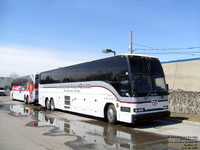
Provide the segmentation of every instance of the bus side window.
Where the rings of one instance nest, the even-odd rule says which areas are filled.
[[[107,69],[109,82],[116,90],[119,94],[120,96],[127,97],[125,96],[130,95],[130,86],[128,74],[127,75],[128,70],[128,66],[126,57],[121,58],[120,55],[119,57],[115,57],[111,59],[108,60],[107,65]]]

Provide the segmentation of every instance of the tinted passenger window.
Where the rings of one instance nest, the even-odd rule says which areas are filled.
[[[46,84],[51,83],[51,80],[50,73],[46,72],[44,73],[42,73],[40,77],[40,83],[42,84]]]
[[[24,76],[26,77],[21,77],[13,80],[12,82],[12,86],[26,86],[26,84],[30,79],[31,81],[29,82],[33,82],[32,81],[29,76]]]
[[[126,73],[127,71],[128,73],[128,67],[126,57],[122,57],[118,56],[119,57],[114,57],[107,60],[107,67],[108,65],[107,69],[109,77],[109,80],[112,81],[118,81],[120,76],[124,76]]]
[[[109,58],[107,62],[108,70],[108,75],[110,84],[112,85],[121,96],[127,96],[125,95],[130,94],[130,86],[128,72],[128,68],[127,59],[124,55],[124,57],[117,56],[119,57],[114,57],[110,59]]]

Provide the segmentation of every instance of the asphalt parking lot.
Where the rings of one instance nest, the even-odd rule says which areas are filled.
[[[120,123],[116,125],[112,125],[100,119],[92,117],[71,113],[60,111],[48,111],[44,108],[38,105],[26,105],[22,102],[16,101],[11,101],[8,96],[0,96],[0,150],[19,150],[23,149],[38,150],[81,149],[97,149],[101,150],[105,149],[114,150],[120,150],[118,149],[129,150],[140,149],[144,150],[157,149],[161,150],[170,149],[170,150],[177,149],[200,149],[200,123],[175,121],[171,120],[157,120],[152,122],[135,125],[126,124]]]

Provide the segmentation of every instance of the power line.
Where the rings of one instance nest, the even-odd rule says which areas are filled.
[[[142,51],[142,54],[198,54],[199,53],[200,55],[200,52],[171,52],[157,53],[158,52],[153,53],[149,52],[151,53],[143,53]]]
[[[133,49],[136,51],[153,51],[151,50],[155,51],[159,51],[163,50],[167,51],[176,50],[185,50],[198,49],[200,48],[200,46],[196,46],[198,47],[194,47],[180,48],[158,48],[144,49]]]
[[[142,44],[132,43],[135,45],[148,48],[153,49],[155,49],[153,47],[144,45]]]

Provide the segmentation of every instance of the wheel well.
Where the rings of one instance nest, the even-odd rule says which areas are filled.
[[[111,105],[115,105],[112,103],[106,103],[105,107],[104,108],[104,117],[106,120],[107,122],[107,113],[108,107]]]

